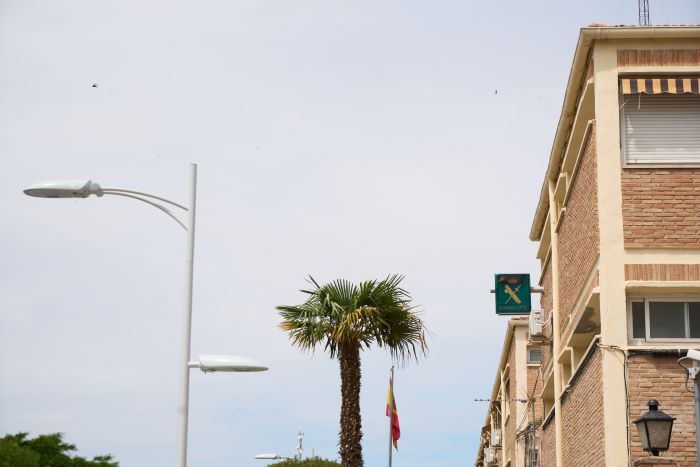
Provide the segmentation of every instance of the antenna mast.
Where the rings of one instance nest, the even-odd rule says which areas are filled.
[[[638,20],[640,26],[647,26],[650,24],[649,9],[649,0],[638,0]]]
[[[303,455],[303,438],[304,434],[301,430],[301,428],[299,428],[297,435],[297,453],[295,457],[299,460],[301,460]]]

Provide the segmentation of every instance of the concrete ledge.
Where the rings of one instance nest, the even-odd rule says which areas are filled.
[[[633,466],[636,467],[652,467],[661,466],[678,467],[678,465],[673,457],[669,457],[649,456],[650,457],[645,457],[635,460]]]
[[[697,293],[698,289],[700,289],[700,281],[652,281],[630,280],[624,282],[627,292],[650,293]]]

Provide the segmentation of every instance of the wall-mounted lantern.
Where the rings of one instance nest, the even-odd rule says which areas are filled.
[[[657,400],[653,399],[648,401],[649,411],[641,415],[640,418],[634,421],[636,425],[641,441],[642,447],[645,451],[651,452],[653,456],[658,456],[659,452],[668,450],[670,441],[673,423],[675,418],[668,415],[662,411],[658,410],[659,404]]]

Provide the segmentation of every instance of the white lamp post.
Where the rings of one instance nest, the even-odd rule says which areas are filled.
[[[37,183],[25,189],[24,193],[30,196],[46,198],[86,198],[91,195],[101,196],[106,195],[123,196],[141,201],[157,208],[172,218],[187,231],[186,283],[181,343],[181,365],[179,391],[177,447],[177,467],[185,467],[187,463],[187,446],[189,391],[189,368],[200,368],[203,372],[218,371],[232,371],[236,372],[263,371],[269,369],[254,360],[241,357],[208,355],[200,357],[199,362],[190,362],[191,326],[193,283],[194,240],[195,232],[196,192],[197,164],[190,164],[190,195],[189,208],[161,197],[142,192],[116,188],[102,188],[99,184],[89,180],[68,180]],[[169,208],[158,203],[159,201],[188,212],[187,226],[178,219]]]

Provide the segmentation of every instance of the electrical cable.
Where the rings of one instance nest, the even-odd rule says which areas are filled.
[[[623,376],[626,405],[626,425],[627,441],[628,467],[632,467],[631,452],[631,443],[630,420],[630,406],[628,382],[628,357],[626,351],[618,346],[614,345],[606,345],[599,342],[598,341],[597,346],[607,350],[616,350],[622,353],[623,357]]]

